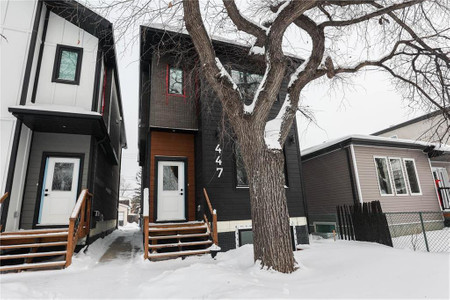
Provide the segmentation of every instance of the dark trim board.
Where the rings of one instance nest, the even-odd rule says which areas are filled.
[[[52,74],[52,82],[61,83],[66,84],[79,85],[81,72],[81,68],[83,56],[83,48],[65,45],[57,44]],[[62,52],[65,50],[78,53],[77,60],[75,76],[74,80],[69,80],[59,79],[58,76],[61,64]]]
[[[41,193],[43,186],[43,180],[45,168],[46,159],[49,157],[61,157],[80,158],[80,167],[78,179],[77,198],[81,191],[84,161],[85,153],[74,153],[52,152],[43,152],[41,160],[41,166],[39,176],[39,181],[36,198],[32,229],[41,228],[49,228],[56,227],[53,225],[41,225],[37,224],[39,213],[41,201]],[[57,225],[56,228],[62,227],[66,227],[68,226],[62,225],[63,226]],[[75,204],[77,199],[76,199],[74,203]]]
[[[188,157],[181,157],[159,156],[155,156],[154,177],[154,215],[154,222],[157,223],[178,222],[184,222],[188,220],[188,211],[189,213],[188,204]],[[170,220],[161,221],[157,221],[158,201],[158,161],[179,161],[184,163],[185,165],[184,169],[185,173],[185,182],[184,189],[185,211],[185,220],[174,221]]]
[[[45,43],[49,20],[50,9],[47,8],[45,17],[44,21],[44,25],[42,34],[41,43],[39,51],[35,76],[32,93],[31,102],[35,104],[36,98],[37,90],[40,74],[41,65]]]
[[[91,111],[93,111],[97,112],[98,110],[99,96],[100,88],[101,68],[101,64],[103,60],[102,57],[102,53],[100,49],[100,45],[98,45],[97,54],[96,65],[95,72],[94,87],[92,104]]]

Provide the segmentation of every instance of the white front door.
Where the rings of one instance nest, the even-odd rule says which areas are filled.
[[[157,188],[157,221],[172,221],[185,220],[185,163],[180,161],[158,161]]]
[[[69,218],[77,199],[80,167],[80,158],[56,157],[48,157],[46,158],[41,196],[40,211],[38,221],[38,225],[69,225]]]

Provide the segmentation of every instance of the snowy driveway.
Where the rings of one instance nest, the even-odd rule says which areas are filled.
[[[2,299],[15,298],[147,298],[155,299],[170,298],[369,298],[449,298],[450,280],[449,272],[450,260],[450,253],[426,253],[395,249],[376,244],[340,241],[314,241],[308,249],[296,252],[295,256],[300,266],[299,270],[289,275],[263,270],[252,262],[252,247],[248,245],[225,253],[219,253],[215,261],[209,256],[194,257],[160,262],[144,261],[142,257],[142,237],[138,228],[130,226],[115,232],[91,245],[85,253],[81,252],[74,258],[73,263],[68,269],[56,271],[29,272],[0,275],[0,295]]]

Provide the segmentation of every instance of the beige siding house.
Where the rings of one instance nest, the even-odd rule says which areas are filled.
[[[352,135],[302,150],[302,164],[304,177],[305,193],[308,208],[310,231],[316,231],[319,226],[326,226],[335,222],[336,206],[340,205],[376,201],[380,201],[382,208],[384,212],[436,212],[442,209],[431,167],[430,158],[450,149],[442,147],[438,148],[428,143],[380,137],[357,135]]]
[[[448,118],[443,112],[439,110],[384,129],[373,134],[375,136],[386,137],[396,139],[408,139],[418,141],[430,142],[438,144],[450,144],[450,126]],[[439,196],[443,207],[446,212],[446,217],[450,219],[450,153],[439,153],[439,155],[430,157],[430,159],[433,175],[439,187]],[[445,111],[450,113],[450,108]]]

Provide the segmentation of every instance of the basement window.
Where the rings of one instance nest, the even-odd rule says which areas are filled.
[[[82,48],[68,46],[62,45],[57,45],[56,53],[53,71],[52,82],[71,84],[79,85],[80,80],[81,66],[83,50]]]
[[[236,248],[240,247],[246,244],[253,244],[253,234],[252,227],[249,225],[242,225],[240,226],[236,226],[235,236],[236,242]],[[290,226],[291,239],[294,252],[296,249],[297,241],[296,234],[296,230],[295,226]]]
[[[183,80],[183,70],[179,68],[171,67],[168,66],[168,94],[177,95],[184,95]]]

